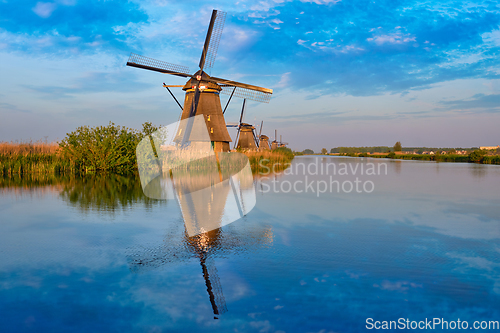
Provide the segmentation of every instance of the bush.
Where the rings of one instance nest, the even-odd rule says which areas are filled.
[[[82,126],[70,133],[60,142],[61,154],[73,164],[77,170],[84,172],[95,171],[107,171],[124,172],[134,170],[137,166],[135,151],[137,144],[141,141],[143,137],[157,130],[150,122],[143,125],[143,132],[138,131],[124,127],[118,126],[110,122],[108,126],[90,127],[86,126]]]
[[[488,153],[484,150],[474,150],[473,152],[469,154],[469,161],[475,163],[482,163],[484,156]]]

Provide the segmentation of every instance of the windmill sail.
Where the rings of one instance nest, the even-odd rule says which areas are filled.
[[[189,68],[185,66],[173,64],[136,54],[132,53],[131,54],[127,62],[127,65],[130,66],[159,72],[169,74],[175,75],[183,77],[191,77],[191,75],[185,72],[189,72]]]
[[[225,21],[226,16],[226,12],[218,11],[213,9],[212,15],[203,50],[202,55],[199,66],[201,69],[210,70],[213,66],[216,56]]]

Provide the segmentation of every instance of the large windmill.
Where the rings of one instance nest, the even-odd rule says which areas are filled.
[[[199,65],[199,70],[193,74],[186,74],[190,71],[187,67],[176,65],[134,54],[130,57],[126,65],[182,77],[190,79],[182,88],[186,93],[181,120],[198,115],[204,116],[214,151],[218,152],[230,150],[229,143],[231,139],[227,130],[223,114],[226,108],[222,111],[219,92],[230,94],[229,102],[233,96],[268,103],[273,91],[269,89],[220,78],[208,75],[205,71],[213,67],[225,20],[226,13],[213,9]],[[173,87],[164,84],[165,88]]]

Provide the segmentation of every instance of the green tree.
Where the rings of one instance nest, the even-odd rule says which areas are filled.
[[[401,152],[399,151],[402,151],[402,146],[400,141],[398,141],[394,146],[394,150],[395,152],[397,151]]]
[[[314,154],[314,151],[310,149],[305,149],[303,152],[303,154],[307,155],[310,154]]]
[[[118,126],[111,122],[107,126],[102,126],[94,127],[82,126],[70,133],[60,142],[61,154],[73,164],[77,170],[85,172],[92,171],[112,171],[123,172],[130,171],[137,167],[136,156],[136,147],[145,135],[149,135],[158,129],[147,122],[143,126],[144,133],[129,128]]]
[[[323,154],[327,154],[327,152],[328,152],[326,148],[322,148],[321,153]]]
[[[478,150],[475,150],[469,154],[469,161],[475,163],[482,163],[483,160],[485,155],[488,153],[484,150],[476,149]]]
[[[388,152],[387,158],[391,158],[392,159],[396,158],[396,154],[394,152],[390,152],[389,154]]]

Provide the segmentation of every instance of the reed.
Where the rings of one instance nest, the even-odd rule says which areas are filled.
[[[63,173],[71,171],[73,168],[69,161],[61,157],[58,143],[28,142],[15,143],[11,142],[0,142],[0,174],[4,176],[11,176],[15,174],[46,173]]]
[[[281,147],[274,150],[256,151],[242,151],[249,159],[253,174],[268,174],[271,172],[279,172],[284,170],[288,168],[290,164],[294,157],[293,152],[288,148]]]

